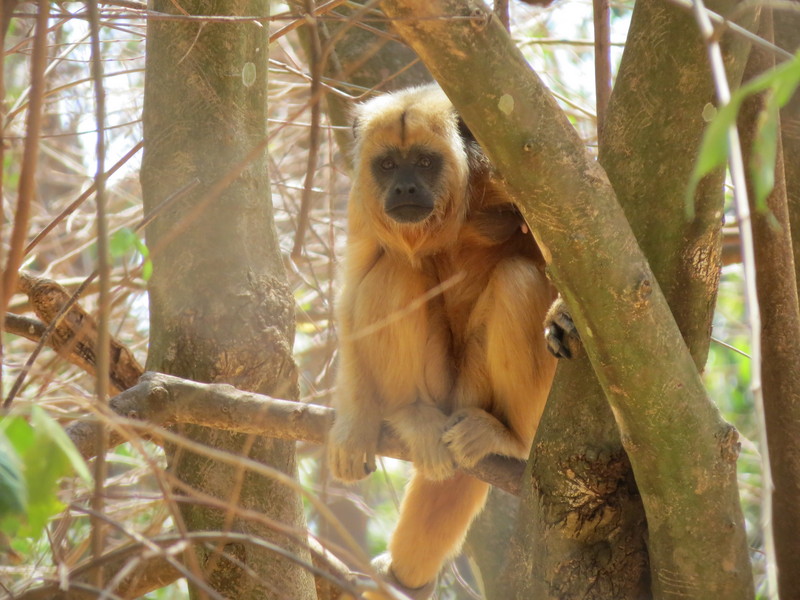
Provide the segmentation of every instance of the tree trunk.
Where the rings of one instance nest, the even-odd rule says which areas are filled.
[[[708,399],[697,370],[654,275],[641,252],[603,171],[586,153],[574,129],[502,28],[485,7],[456,0],[383,0],[384,10],[441,84],[492,161],[502,172],[510,190],[537,235],[553,278],[570,305],[588,355],[609,402],[635,474],[648,519],[648,546],[655,598],[665,598],[677,593],[693,597],[752,598],[754,592],[736,480],[737,434]],[[464,85],[471,80],[481,85]]]
[[[703,131],[702,108],[715,97],[703,44],[696,33],[690,16],[661,2],[641,1],[635,7],[627,44],[600,140],[600,157],[641,248],[647,257],[699,368],[705,363],[718,279],[722,201],[721,172],[707,179],[695,198],[695,220],[685,220],[683,194]],[[529,579],[520,581],[520,592],[533,585],[543,597],[614,598],[643,598],[651,595],[644,515],[632,472],[603,393],[587,360],[560,368],[530,461],[532,489],[525,497],[515,544],[516,559],[509,567],[509,574],[523,572],[522,564],[534,569]],[[727,59],[741,74],[743,48],[740,43]],[[682,93],[677,97],[671,92],[679,86]]]
[[[294,312],[292,293],[288,289],[273,221],[266,156],[268,28],[252,22],[206,23],[151,20],[148,25],[144,125],[145,149],[141,174],[146,214],[152,211],[171,193],[196,177],[202,183],[189,199],[168,210],[146,230],[154,268],[149,288],[151,328],[148,368],[204,382],[228,382],[242,389],[289,399],[297,397],[297,374],[292,355]],[[199,493],[225,502],[230,510],[220,511],[185,491],[179,512],[187,531],[238,531],[278,544],[307,561],[302,508],[298,495],[271,480],[174,447],[168,450],[169,468],[177,479]],[[239,599],[286,598],[315,598],[313,578],[302,567],[258,546],[228,543],[218,555],[219,546],[195,546],[200,570],[212,588],[226,597]],[[188,438],[236,454],[243,454],[292,475],[297,471],[294,443],[187,426],[182,431]],[[268,5],[264,0],[186,0],[180,6],[191,14],[267,15]],[[293,540],[263,524],[238,517],[236,507],[255,511],[298,531]],[[156,0],[151,9],[174,14],[177,6],[168,0]],[[194,585],[191,597],[202,597]]]
[[[600,140],[600,157],[639,244],[646,255],[699,369],[703,366],[707,353],[719,272],[722,201],[722,172],[706,179],[695,197],[695,220],[685,219],[684,192],[703,132],[702,109],[715,98],[704,47],[699,37],[688,14],[660,2],[640,1],[635,7],[627,44]],[[586,359],[560,366],[530,459],[530,489],[524,498],[507,580],[516,582],[516,598],[533,593],[542,598],[646,598],[651,596],[646,521],[632,471],[603,391]],[[729,44],[727,56],[733,82],[740,79],[746,46]],[[711,6],[727,13],[731,6]],[[680,86],[680,96],[671,92]]]
[[[784,174],[784,160],[779,136],[776,160],[774,189],[766,199],[767,211],[756,207],[752,182],[748,176],[747,186],[752,218],[758,300],[761,319],[762,377],[763,399],[772,482],[772,521],[780,598],[796,598],[800,592],[800,455],[800,313]],[[764,93],[746,99],[739,116],[739,128],[745,165],[750,165],[756,150],[754,146],[758,121],[767,101]],[[747,63],[746,79],[752,78],[775,67],[774,54],[755,46]],[[771,10],[767,8],[758,34],[769,40],[773,38]]]

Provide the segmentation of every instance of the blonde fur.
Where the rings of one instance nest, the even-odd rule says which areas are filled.
[[[333,475],[346,482],[361,479],[375,469],[375,452],[381,424],[387,422],[408,446],[416,468],[402,504],[399,522],[390,544],[392,573],[408,588],[417,588],[433,580],[445,560],[459,550],[471,521],[484,505],[488,485],[454,469],[456,465],[471,466],[490,453],[527,458],[556,365],[545,346],[541,325],[555,294],[542,272],[542,257],[505,191],[475,143],[463,137],[452,105],[438,88],[429,86],[383,96],[359,106],[356,113],[356,146],[354,182],[349,201],[349,233],[339,305],[340,363],[335,399],[336,419],[330,435],[328,455]],[[433,214],[419,223],[397,223],[383,211],[384,191],[369,170],[373,159],[390,148],[406,151],[412,147],[423,147],[444,157]]]

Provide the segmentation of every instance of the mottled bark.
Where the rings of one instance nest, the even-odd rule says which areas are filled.
[[[647,534],[645,515],[628,458],[622,447],[611,410],[585,356],[561,362],[534,445],[523,485],[522,507],[512,542],[512,555],[504,578],[509,584],[504,594],[492,598],[511,598],[642,599],[651,597],[648,555],[644,546]]]
[[[756,269],[756,280],[761,322],[761,362],[762,390],[772,482],[772,522],[780,598],[795,598],[800,588],[800,488],[800,315],[785,182],[782,149],[779,137],[775,171],[775,186],[766,201],[767,211],[756,208],[753,186],[748,173],[747,187],[751,210]],[[739,129],[745,164],[751,164],[758,121],[766,103],[765,93],[747,98],[739,114]],[[745,74],[748,80],[773,68],[775,64],[774,55],[760,48],[753,47]],[[763,17],[759,34],[772,40],[772,16],[768,10]]]
[[[155,20],[148,23],[144,124],[145,148],[141,175],[146,214],[183,183],[197,177],[202,183],[185,201],[167,211],[146,230],[154,268],[149,288],[151,328],[148,368],[204,382],[227,382],[243,389],[295,400],[297,393],[297,374],[292,355],[294,316],[293,298],[286,281],[272,216],[266,156],[268,30],[256,23],[194,23]],[[274,481],[200,455],[173,449],[168,455],[170,470],[183,482],[207,495],[259,512],[290,526],[304,528],[302,508],[298,495]],[[314,598],[313,577],[301,567],[259,546],[229,543],[221,549],[251,570],[247,573],[230,560],[209,553],[208,545],[195,546],[201,570],[211,586],[229,598]],[[187,425],[180,430],[190,439],[233,453],[242,453],[291,475],[297,470],[294,443]],[[254,523],[190,501],[181,503],[182,518],[188,531],[216,531],[231,528],[281,545],[308,560],[305,545],[278,534],[261,523]],[[265,0],[195,0],[181,3],[180,8],[192,14],[254,15],[268,13]],[[156,0],[151,9],[174,14],[178,7],[168,0]]]
[[[509,542],[515,533],[515,525],[520,503],[519,492],[513,495],[496,486],[490,492],[485,508],[472,524],[464,546],[464,551],[474,562],[480,570],[480,576],[487,599],[503,598],[505,586],[504,570],[509,554]]]
[[[486,8],[478,3],[449,0],[384,0],[384,9],[448,94],[494,164],[499,167],[541,244],[552,276],[572,308],[589,357],[607,397],[636,476],[648,519],[650,560],[655,598],[678,592],[691,597],[752,598],[753,589],[734,467],[738,450],[735,430],[724,422],[705,394],[694,360],[688,350],[656,280],[642,253],[602,169],[588,156],[568,120]],[[453,20],[441,19],[444,14],[460,17]],[[615,462],[605,461],[612,472]]]

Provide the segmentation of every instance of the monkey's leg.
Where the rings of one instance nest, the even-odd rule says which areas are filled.
[[[449,479],[436,482],[428,480],[416,472],[410,481],[401,505],[399,522],[389,544],[391,559],[391,574],[405,586],[412,589],[424,586],[435,579],[444,562],[459,551],[471,522],[484,506],[489,487],[486,483],[459,472]]]

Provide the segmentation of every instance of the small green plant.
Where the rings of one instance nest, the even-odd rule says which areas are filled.
[[[133,251],[138,252],[142,257],[142,265],[141,269],[142,277],[145,281],[149,280],[152,274],[153,265],[149,257],[149,250],[145,244],[132,229],[125,227],[112,234],[110,241],[110,252],[113,257],[117,258],[124,257]]]
[[[90,484],[92,479],[85,462],[60,425],[38,406],[33,406],[27,419],[18,415],[5,417],[0,423],[0,532],[9,536],[38,537],[51,518],[65,507],[58,497],[58,484],[61,477],[76,474]]]

